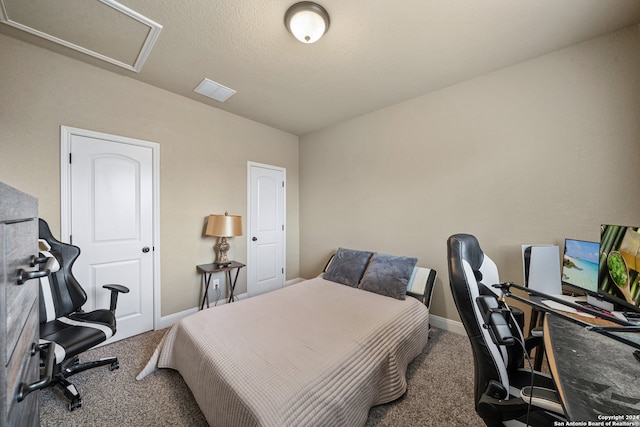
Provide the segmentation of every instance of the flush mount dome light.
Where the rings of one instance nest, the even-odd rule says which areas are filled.
[[[300,41],[307,44],[315,42],[322,37],[329,28],[330,20],[327,11],[321,6],[313,2],[305,1],[293,4],[287,11],[285,15],[285,24],[288,30]]]

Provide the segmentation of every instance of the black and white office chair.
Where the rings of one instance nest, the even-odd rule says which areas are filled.
[[[116,321],[115,312],[119,293],[128,293],[129,289],[124,286],[111,284],[102,286],[111,291],[110,309],[100,309],[84,313],[81,308],[88,298],[86,293],[72,274],[72,268],[81,251],[78,247],[63,243],[54,238],[46,222],[40,218],[39,225],[40,252],[42,257],[53,258],[47,265],[51,267],[50,275],[40,279],[40,344],[53,343],[55,354],[55,362],[52,381],[47,386],[57,386],[69,401],[69,410],[74,410],[83,404],[76,387],[66,379],[72,375],[95,367],[109,365],[111,370],[119,368],[117,357],[104,358],[94,361],[80,363],[77,355],[109,339],[116,331]]]
[[[533,346],[543,344],[540,336],[524,341],[521,328],[509,309],[500,299],[503,291],[491,285],[500,283],[496,265],[481,249],[476,237],[468,234],[457,234],[449,237],[447,244],[450,284],[455,303],[471,344],[474,357],[474,391],[476,411],[488,426],[515,425],[553,425],[553,421],[564,421],[564,412],[552,378],[540,372],[522,368],[525,352],[529,352]]]

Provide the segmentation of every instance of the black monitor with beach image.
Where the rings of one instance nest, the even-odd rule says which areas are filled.
[[[570,239],[565,239],[564,252],[562,266],[562,275],[561,280],[564,285],[569,285],[591,294],[596,295],[598,291],[599,248],[600,246],[599,242]]]

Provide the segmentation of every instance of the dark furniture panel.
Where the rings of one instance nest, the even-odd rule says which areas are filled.
[[[39,294],[39,283],[32,273],[39,270],[37,264],[32,265],[31,258],[38,255],[38,245],[37,200],[0,182],[0,363],[0,427],[9,426],[39,426],[39,404],[37,391],[28,395],[19,403],[17,397],[21,383],[31,384],[39,380],[39,354],[31,356],[31,347],[38,342],[39,320],[38,302]]]
[[[10,359],[18,341],[20,334],[29,314],[29,307],[38,297],[38,280],[29,280],[22,284],[18,284],[19,272],[27,273],[31,270],[39,269],[30,265],[30,256],[38,254],[37,241],[37,234],[34,234],[36,224],[34,220],[5,224],[5,235],[7,259],[7,271],[6,304],[7,311],[6,320],[7,329],[6,354],[6,360]]]

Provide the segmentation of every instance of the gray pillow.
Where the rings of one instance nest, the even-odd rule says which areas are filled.
[[[361,289],[402,300],[404,300],[406,294],[407,286],[417,262],[417,258],[402,257],[375,253],[371,259],[358,287]]]
[[[343,284],[353,287],[357,286],[363,274],[369,260],[374,253],[363,251],[339,248],[336,254],[333,258],[324,275],[324,279]]]

